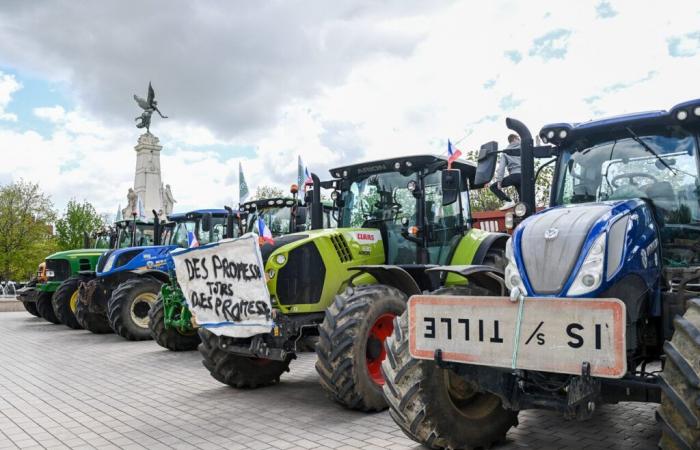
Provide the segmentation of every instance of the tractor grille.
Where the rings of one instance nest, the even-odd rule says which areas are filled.
[[[352,260],[352,255],[349,247],[346,240],[342,234],[336,234],[329,237],[336,251],[341,262],[348,262]]]
[[[310,242],[292,250],[288,254],[288,260],[284,267],[279,270],[277,276],[277,295],[280,304],[289,305],[318,303],[321,298],[326,269],[320,254],[314,243]]]
[[[46,259],[46,271],[53,271],[53,277],[46,277],[51,281],[63,281],[69,278],[71,274],[70,264],[68,260],[60,259]]]
[[[79,262],[79,270],[82,271],[89,271],[91,270],[91,266],[90,261],[89,259],[80,259]]]

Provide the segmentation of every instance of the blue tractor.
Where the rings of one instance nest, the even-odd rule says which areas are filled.
[[[441,266],[430,270],[468,279],[468,285],[445,287],[429,295],[413,297],[389,341],[383,370],[386,377],[385,394],[391,406],[391,416],[409,437],[431,448],[460,448],[487,447],[504,438],[507,431],[516,424],[519,410],[546,409],[560,412],[572,419],[587,419],[600,404],[632,401],[661,403],[656,413],[662,432],[659,447],[672,449],[700,449],[700,277],[700,182],[699,177],[700,99],[673,106],[670,110],[640,113],[581,123],[558,123],[546,126],[538,134],[545,145],[535,147],[530,133],[523,123],[509,118],[505,124],[521,136],[523,193],[511,219],[518,223],[506,247],[506,271],[477,266]],[[535,214],[535,167],[554,163],[549,208]],[[498,151],[493,142],[482,147],[477,178],[491,179]],[[499,284],[483,293],[486,280],[497,280]]]
[[[231,230],[229,209],[208,209],[169,215],[167,224],[158,223],[155,234],[160,239],[155,245],[125,248],[108,251],[98,261],[96,279],[80,285],[79,298],[76,315],[82,327],[95,333],[107,333],[114,332],[129,340],[141,340],[152,339],[149,327],[149,311],[156,301],[162,285],[170,280],[169,275],[174,269],[173,262],[169,255],[172,250],[192,245],[191,236],[196,236],[200,245],[223,239]]]

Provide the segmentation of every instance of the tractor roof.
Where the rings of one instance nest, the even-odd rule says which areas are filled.
[[[270,198],[254,200],[240,204],[240,209],[244,211],[249,211],[253,209],[269,207],[282,207],[286,206],[289,207],[293,206],[296,201],[297,206],[301,204],[300,200],[296,200],[292,198],[277,197],[273,198]]]
[[[409,155],[401,157],[393,158],[360,163],[336,168],[330,170],[331,175],[336,178],[347,178],[352,179],[363,178],[369,175],[387,172],[393,172],[410,173],[427,167],[431,167],[437,169],[443,169],[447,167],[447,158],[442,156],[430,155]],[[473,184],[474,176],[476,172],[476,164],[470,161],[459,159],[453,162],[452,167],[456,169],[461,169],[462,177],[467,179]]]
[[[202,216],[207,213],[211,214],[214,217],[226,217],[229,212],[225,209],[201,209],[199,210],[195,210],[183,213],[176,213],[168,215],[168,220],[173,221],[198,218]],[[233,211],[235,214],[236,210]]]
[[[133,219],[123,219],[118,221],[114,224],[118,227],[123,227],[129,225],[129,226],[133,223]],[[153,225],[153,221],[146,221],[138,219],[136,221],[136,225],[138,226]]]
[[[641,127],[654,126],[669,126],[700,127],[700,99],[696,99],[673,106],[669,111],[661,110],[626,114],[579,123],[555,123],[544,126],[539,134],[543,142],[558,145],[585,138],[593,138],[604,135],[625,132],[627,127],[635,130]],[[565,138],[561,137],[562,132],[565,132]]]

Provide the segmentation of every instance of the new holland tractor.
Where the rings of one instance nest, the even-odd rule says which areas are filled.
[[[205,329],[199,329],[202,342],[199,348],[204,365],[216,380],[237,388],[252,388],[277,383],[298,352],[316,350],[318,371],[322,387],[332,399],[349,408],[366,411],[386,409],[387,405],[382,393],[383,378],[379,366],[385,355],[382,342],[392,332],[394,316],[402,314],[409,296],[436,288],[441,282],[438,276],[427,275],[424,270],[434,264],[503,264],[506,234],[484,232],[470,227],[468,187],[474,181],[475,165],[462,161],[454,161],[455,169],[446,170],[448,162],[444,157],[417,155],[356,164],[331,170],[333,180],[321,183],[316,175],[312,175],[315,187],[333,188],[335,229],[323,229],[320,188],[313,189],[311,230],[282,236],[260,247],[276,325],[270,332],[243,339],[216,335]],[[456,277],[449,277],[447,282],[465,283]]]
[[[201,341],[198,334],[192,316],[176,278],[171,270],[170,281],[162,286],[160,295],[155,305],[150,311],[149,325],[152,337],[160,346],[173,351],[187,351],[196,349]],[[257,227],[258,218],[263,219],[270,229],[274,238],[296,231],[306,230],[310,200],[304,205],[296,198],[297,190],[296,185],[292,185],[293,198],[271,198],[254,200],[241,204],[237,212],[230,210],[227,223],[230,230],[226,235],[236,237],[247,232],[258,232]]]
[[[468,448],[492,445],[516,424],[519,410],[549,409],[575,419],[589,418],[600,404],[630,401],[661,403],[656,413],[662,432],[660,447],[671,449],[700,449],[700,301],[697,297],[700,277],[700,194],[698,146],[700,135],[700,99],[673,106],[669,111],[646,112],[580,123],[557,123],[543,127],[539,135],[546,146],[533,148],[531,134],[521,122],[509,119],[506,124],[521,136],[523,195],[514,212],[521,219],[506,247],[507,266],[504,272],[473,267],[443,267],[435,269],[470,276],[479,272],[501,280],[510,295],[491,292],[492,297],[477,296],[461,288],[442,288],[431,295],[413,297],[387,344],[385,394],[391,406],[391,416],[408,436],[431,448]],[[549,208],[534,215],[534,157],[555,158],[555,167]],[[493,173],[495,153],[481,152],[478,170],[488,179]]]
[[[91,236],[86,236],[84,248],[54,253],[46,258],[37,271],[36,295],[23,297],[25,307],[31,314],[34,309],[37,314],[49,322],[57,324],[61,323],[75,329],[81,328],[75,318],[75,309],[77,298],[77,291],[80,281],[93,277],[97,262],[100,256],[113,247],[131,245],[134,229],[137,235],[149,240],[152,235],[153,224],[144,222],[120,221],[110,228],[95,233]]]
[[[188,232],[193,232],[201,244],[219,240],[224,236],[228,211],[223,209],[211,209],[171,215],[167,224],[156,223],[158,240],[155,245],[131,247],[109,251],[102,255],[97,265],[96,278],[80,285],[76,316],[83,327],[94,333],[107,333],[114,332],[128,340],[142,340],[151,339],[149,327],[149,311],[156,302],[161,286],[169,281],[169,273],[172,268],[172,259],[168,256],[172,250],[190,245]]]

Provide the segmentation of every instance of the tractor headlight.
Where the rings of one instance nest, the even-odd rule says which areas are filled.
[[[521,278],[515,262],[512,238],[509,238],[506,244],[505,257],[506,255],[507,265],[505,271],[505,283],[507,288],[512,291],[516,286],[522,293],[526,292]]]
[[[505,228],[511,231],[514,227],[514,214],[511,212],[509,212],[505,214],[504,223],[505,221]]]
[[[700,106],[698,106],[694,108],[694,112],[695,116],[696,116],[700,117]]]
[[[521,218],[525,216],[527,212],[527,206],[525,203],[519,202],[521,203],[516,204],[514,208],[514,210],[515,216]]]
[[[283,254],[277,254],[275,258],[275,262],[279,265],[283,265],[286,261],[286,256]]]
[[[574,281],[568,291],[567,296],[583,295],[592,292],[600,286],[603,277],[604,259],[606,244],[606,234],[604,233],[597,238],[591,247],[581,267],[578,272]]]
[[[688,112],[684,110],[679,110],[676,115],[677,120],[682,121],[684,121],[688,116]]]
[[[110,255],[102,270],[102,272],[109,272],[112,268],[116,259],[116,254],[111,254],[113,255]]]

